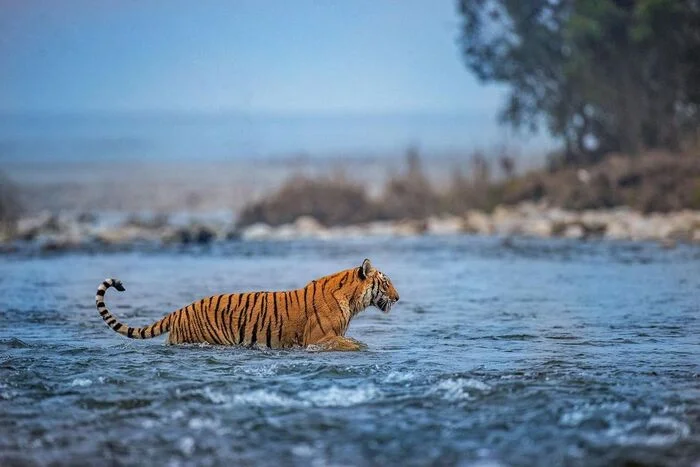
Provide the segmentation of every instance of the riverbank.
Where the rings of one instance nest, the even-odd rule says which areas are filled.
[[[525,202],[512,207],[498,206],[490,213],[473,209],[461,216],[453,215],[431,216],[418,220],[388,220],[327,227],[311,216],[302,216],[291,222],[275,226],[264,223],[256,223],[244,226],[239,225],[232,214],[226,211],[203,214],[152,215],[94,214],[65,214],[55,215],[44,213],[20,219],[14,234],[0,243],[4,252],[29,250],[38,251],[64,251],[99,248],[116,249],[132,249],[144,246],[155,248],[171,245],[206,244],[229,241],[274,241],[310,238],[319,239],[334,239],[368,237],[398,237],[432,235],[493,235],[503,237],[536,237],[545,238],[560,237],[579,240],[594,239],[661,242],[665,246],[672,246],[679,242],[700,244],[700,211],[645,214],[628,208],[601,210],[572,211],[550,207],[542,203]]]

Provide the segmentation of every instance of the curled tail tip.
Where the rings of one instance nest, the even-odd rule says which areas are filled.
[[[125,287],[124,287],[122,282],[118,279],[112,278],[107,278],[102,284],[106,287],[113,286],[116,290],[121,291],[125,291]]]

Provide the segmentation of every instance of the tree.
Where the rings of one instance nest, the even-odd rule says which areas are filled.
[[[634,154],[648,147],[678,148],[685,134],[698,128],[700,116],[700,0],[459,0],[458,9],[462,19],[461,49],[467,66],[482,82],[506,83],[510,90],[507,102],[500,115],[501,120],[517,128],[526,128],[533,131],[544,125],[551,134],[563,141],[568,162],[594,162],[607,152],[618,151]]]

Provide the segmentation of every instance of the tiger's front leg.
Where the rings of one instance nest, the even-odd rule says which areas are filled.
[[[366,349],[367,345],[354,339],[342,336],[331,336],[320,341],[316,345],[325,351],[358,351]]]

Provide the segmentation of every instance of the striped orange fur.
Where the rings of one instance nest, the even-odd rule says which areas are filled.
[[[135,328],[123,324],[110,313],[104,302],[104,296],[107,289],[113,287],[120,291],[126,290],[118,279],[107,279],[97,288],[96,303],[98,311],[108,326],[124,336],[140,339],[151,338],[169,332],[168,343],[207,343],[221,345],[262,346],[273,348],[285,348],[314,345],[333,350],[358,350],[363,344],[344,336],[352,318],[372,304],[387,313],[398,299],[399,295],[388,277],[373,267],[366,258],[361,266],[339,272],[312,281],[302,288],[288,291],[235,293],[211,296],[192,303],[167,315],[151,325]]]

